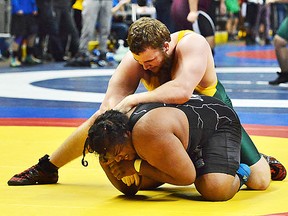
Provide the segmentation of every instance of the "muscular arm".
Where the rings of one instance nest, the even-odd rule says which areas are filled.
[[[174,66],[172,74],[172,80],[165,83],[160,86],[152,91],[135,94],[131,95],[127,97],[116,107],[119,111],[124,112],[128,112],[131,108],[140,103],[154,102],[173,103],[177,104],[181,104],[187,101],[192,95],[195,88],[201,81],[206,71],[207,65],[207,61],[210,50],[209,44],[207,42],[202,36],[195,33],[191,33],[183,38],[178,44],[176,50],[175,59],[177,59]],[[214,80],[214,77],[209,78]],[[193,41],[193,44],[190,43]]]
[[[143,68],[133,59],[132,55],[129,51],[124,57],[109,81],[109,83],[105,97],[100,107],[100,113],[102,113],[109,109],[111,109],[115,107],[122,99],[129,95],[134,93],[138,86],[142,75],[142,72]]]

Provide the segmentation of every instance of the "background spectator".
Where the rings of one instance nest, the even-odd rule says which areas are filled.
[[[11,11],[12,15],[11,26],[11,34],[13,37],[13,41],[11,45],[11,50],[12,50],[10,59],[10,67],[17,67],[21,66],[21,63],[19,50],[24,40],[26,40],[27,46],[27,55],[23,56],[22,62],[26,64],[38,64],[42,62],[35,58],[33,51],[35,40],[38,30],[37,20],[36,16],[38,13],[38,9],[35,0],[11,0]]]
[[[227,9],[227,14],[226,29],[228,33],[228,40],[232,40],[232,41],[236,39],[238,34],[238,30],[239,16],[240,8],[238,0],[225,0],[225,4]]]

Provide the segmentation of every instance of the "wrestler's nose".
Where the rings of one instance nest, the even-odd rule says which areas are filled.
[[[150,70],[148,69],[152,66],[150,64],[144,63],[143,62],[143,66],[144,70]]]

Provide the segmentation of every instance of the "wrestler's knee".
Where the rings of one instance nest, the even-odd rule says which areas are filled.
[[[234,177],[226,174],[222,174],[218,173],[216,174],[207,174],[199,178],[201,178],[202,179],[197,179],[195,183],[196,188],[203,198],[210,201],[226,201],[230,199],[237,193],[238,189],[234,185]]]
[[[267,162],[262,156],[259,161],[253,165],[251,167],[250,165],[251,172],[250,176],[246,184],[250,189],[260,190],[264,190],[268,188],[270,184],[271,180],[271,176],[269,164]]]
[[[278,35],[275,35],[273,41],[275,49],[279,49],[285,47],[286,47],[287,43],[287,41],[283,38]]]

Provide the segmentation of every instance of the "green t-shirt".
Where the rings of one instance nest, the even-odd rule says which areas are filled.
[[[227,12],[234,13],[236,13],[240,11],[240,7],[238,1],[239,0],[225,0],[225,4],[227,9]]]

